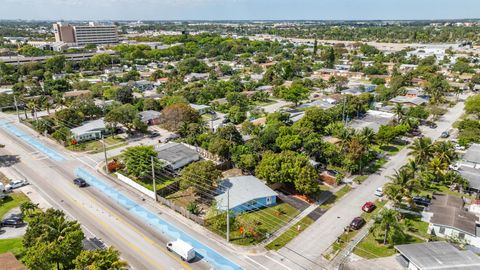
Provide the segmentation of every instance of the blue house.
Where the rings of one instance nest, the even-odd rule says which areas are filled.
[[[227,210],[227,199],[230,210],[237,214],[248,211],[252,211],[271,206],[276,204],[277,193],[263,183],[262,181],[255,177],[250,175],[251,176],[241,176],[226,178],[219,185],[219,194],[215,198],[217,206],[220,210]],[[229,189],[229,196],[227,196],[227,189]]]

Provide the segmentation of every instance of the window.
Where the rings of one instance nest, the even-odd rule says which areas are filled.
[[[252,200],[248,202],[247,205],[250,206],[255,206],[257,204],[256,200]]]
[[[459,239],[465,239],[465,233],[459,233],[458,236]]]
[[[444,234],[445,232],[445,227],[440,227],[439,232],[439,233]]]

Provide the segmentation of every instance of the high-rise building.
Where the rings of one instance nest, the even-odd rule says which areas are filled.
[[[63,24],[59,22],[54,24],[53,25],[55,36],[57,42],[63,42],[76,45],[81,46],[89,44],[95,44],[99,45],[104,44],[114,44],[119,42],[117,28],[115,25],[99,25],[92,23],[87,24],[89,25],[75,25]]]

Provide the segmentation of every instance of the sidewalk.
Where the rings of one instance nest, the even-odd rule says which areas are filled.
[[[321,205],[327,201],[329,199],[343,187],[345,185],[341,185],[335,187],[331,190],[328,192],[322,192],[319,199],[318,200],[296,216],[286,224],[273,233],[269,238],[265,240],[260,243],[262,245],[267,245],[272,242],[281,235],[287,231],[305,217],[312,213],[314,211]]]

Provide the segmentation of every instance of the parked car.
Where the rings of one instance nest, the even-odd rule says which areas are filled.
[[[376,189],[374,193],[375,196],[382,197],[384,195],[383,190],[383,189],[384,188],[380,187]]]
[[[447,167],[450,169],[454,171],[458,171],[460,169],[460,165],[455,163],[456,164],[451,164]]]
[[[88,184],[84,179],[80,178],[75,178],[73,181],[74,184],[80,187],[84,187],[88,186]]]
[[[366,202],[362,207],[362,209],[363,211],[368,213],[372,212],[375,208],[376,207],[374,203],[372,202]]]
[[[443,131],[445,132],[442,132],[440,137],[443,138],[448,138],[450,135],[448,131]]]
[[[362,217],[357,217],[355,218],[354,218],[350,224],[350,228],[356,230],[360,229],[366,222],[365,221]]]
[[[160,133],[156,132],[153,132],[149,134],[149,138],[155,138],[160,136]]]
[[[465,146],[462,146],[458,144],[455,145],[455,150],[460,151],[464,151],[466,149]]]
[[[189,262],[190,261],[194,259],[196,255],[196,253],[194,249],[191,245],[180,239],[175,240],[177,241],[168,242],[166,247],[168,251],[174,252],[180,256],[182,260]]]
[[[23,186],[28,185],[28,181],[26,180],[11,180],[9,184],[5,185],[5,191],[10,191],[14,189],[19,188]]]
[[[21,218],[17,217],[10,217],[3,220],[2,219],[1,226],[6,227],[12,227],[16,228],[21,227],[25,224]]]
[[[413,198],[413,202],[417,205],[421,206],[428,207],[431,202],[432,201],[428,198],[418,196]]]

